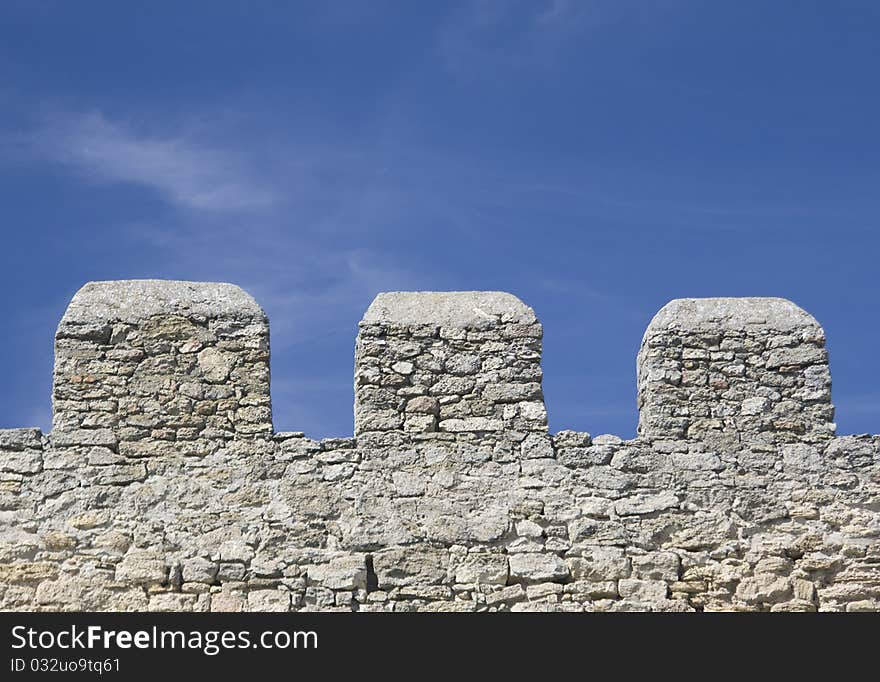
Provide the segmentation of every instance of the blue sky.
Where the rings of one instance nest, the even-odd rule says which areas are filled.
[[[8,0],[0,7],[0,188],[3,234],[0,311],[6,328],[0,340],[0,426],[49,425],[53,331],[70,297],[87,280],[149,277],[236,282],[252,293],[271,316],[274,419],[277,430],[303,430],[313,437],[351,434],[353,348],[357,322],[378,290],[509,290],[534,307],[545,327],[544,384],[552,431],[568,428],[633,437],[636,429],[635,358],[644,328],[661,305],[675,297],[768,295],[789,297],[816,316],[828,334],[839,433],[880,431],[880,323],[877,275],[880,211],[880,4],[873,2],[702,2],[686,0],[611,0],[431,3],[351,2],[67,2]]]

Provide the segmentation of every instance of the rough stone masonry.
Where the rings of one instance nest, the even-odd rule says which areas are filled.
[[[688,299],[671,302],[656,315],[644,337],[638,360],[639,432],[634,440],[569,431],[549,435],[541,385],[542,328],[532,310],[510,294],[493,292],[387,293],[378,295],[361,322],[355,351],[355,437],[312,440],[299,433],[274,433],[269,390],[269,333],[266,315],[250,296],[234,285],[157,281],[87,283],[74,297],[56,332],[52,431],[0,430],[0,608],[5,610],[306,611],[880,611],[880,436],[835,437],[825,336],[815,319],[787,300],[767,298]]]

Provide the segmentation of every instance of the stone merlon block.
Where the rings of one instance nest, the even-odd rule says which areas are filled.
[[[370,438],[397,433],[425,439],[441,434],[468,441],[496,444],[504,440],[503,432],[546,431],[547,421],[542,392],[540,364],[542,329],[532,309],[510,293],[499,292],[395,292],[378,294],[360,323],[355,366],[355,434]]]
[[[831,383],[824,331],[815,319],[792,302],[779,298],[708,298],[672,300],[655,315],[644,336],[638,358],[639,435],[651,438],[699,438],[730,437],[762,440],[769,443],[827,438],[834,435]]]
[[[269,383],[269,327],[264,311],[249,294],[233,284],[145,280],[87,283],[73,298],[58,327],[55,342],[53,439],[59,445],[72,447],[103,446],[129,456],[145,456],[169,449],[184,454],[203,455],[212,452],[226,439],[272,434],[272,422]]]

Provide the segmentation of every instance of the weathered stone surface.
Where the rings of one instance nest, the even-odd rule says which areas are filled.
[[[779,602],[788,600],[792,595],[792,586],[788,579],[769,574],[743,579],[737,588],[736,597],[748,603]]]
[[[722,436],[771,442],[826,441],[834,435],[833,411],[824,331],[814,318],[791,302],[780,298],[709,298],[673,300],[657,313],[644,335],[638,361],[638,383],[640,414],[639,434],[648,438],[683,438],[715,440]]]
[[[157,552],[133,552],[123,557],[116,567],[116,580],[119,582],[143,585],[155,585],[163,583],[166,579],[167,572],[163,558]]]
[[[248,611],[259,612],[285,612],[290,610],[291,600],[291,594],[285,590],[258,589],[249,592],[247,598]]]
[[[354,555],[335,558],[328,563],[309,567],[308,572],[309,579],[331,589],[338,590],[344,589],[349,590],[354,590],[367,587],[367,568],[364,556]]]
[[[6,450],[0,449],[0,472],[27,475],[38,473],[42,468],[43,460],[41,450]]]
[[[680,558],[673,552],[653,552],[645,555],[632,557],[632,569],[634,576],[640,579],[657,580],[663,580],[671,583],[678,580],[680,569]]]
[[[622,516],[644,514],[648,514],[672,508],[677,507],[679,503],[678,497],[674,494],[669,492],[660,492],[662,493],[649,494],[641,493],[622,499],[615,504],[615,511]]]
[[[219,566],[218,563],[205,558],[197,557],[184,562],[182,568],[182,578],[184,582],[191,582],[211,584],[216,580]]]
[[[426,546],[419,547],[396,548],[380,551],[373,556],[373,564],[378,583],[378,588],[382,589],[419,584],[431,584],[438,583],[445,578],[448,559],[446,551]]]
[[[69,304],[61,323],[62,328],[79,324],[90,325],[101,323],[134,323],[156,316],[168,316],[179,315],[185,317],[259,319],[266,318],[263,310],[250,295],[236,285],[224,283],[189,282],[166,280],[122,280],[116,281],[89,282],[79,290]]]
[[[463,584],[486,584],[503,585],[507,583],[509,573],[508,564],[508,559],[504,554],[471,553],[461,560],[455,568],[455,582]]]
[[[355,434],[360,435],[374,432],[435,433],[455,434],[456,439],[471,443],[475,438],[491,448],[502,444],[497,432],[508,430],[546,433],[546,411],[543,404],[540,363],[542,330],[531,309],[510,294],[495,292],[398,292],[378,295],[361,321],[355,361]],[[513,443],[503,443],[503,447],[513,450]]]
[[[641,602],[654,602],[665,600],[668,588],[667,583],[661,580],[652,580],[624,579],[619,581],[618,588],[620,595],[623,599],[629,599]]]
[[[427,396],[419,396],[409,400],[406,404],[405,411],[420,414],[437,414],[439,411],[439,402],[436,398]]]
[[[426,325],[467,329],[483,329],[500,324],[534,324],[537,320],[533,311],[514,296],[505,292],[468,291],[464,292],[391,292],[379,294],[366,312],[363,322],[369,324]]]
[[[472,432],[499,431],[503,429],[503,424],[500,420],[481,417],[472,417],[474,418],[449,419],[441,421],[439,425],[441,431],[446,431],[455,433],[462,432]]]
[[[9,584],[38,582],[49,579],[53,579],[57,575],[58,569],[56,565],[50,562],[34,562],[30,563],[13,563],[0,565],[0,584]]]
[[[11,429],[0,429],[0,451],[11,451],[42,450],[42,434],[39,428],[13,428]]]
[[[572,557],[566,560],[569,566],[572,577],[576,580],[582,580],[598,582],[621,579],[629,577],[631,572],[631,559],[627,557],[623,549],[616,547],[593,546],[585,548],[582,552],[583,557]]]
[[[53,446],[66,448],[101,446],[127,457],[146,456],[163,448],[185,454],[203,456],[215,451],[227,438],[272,435],[268,358],[268,320],[253,298],[234,285],[152,280],[88,283],[75,295],[57,329],[55,341]],[[125,481],[107,481],[112,486]]]
[[[522,585],[515,584],[489,594],[486,598],[487,605],[492,606],[496,606],[502,604],[511,604],[526,598],[526,592]]]
[[[555,453],[553,447],[550,437],[543,434],[535,434],[533,433],[526,436],[522,443],[520,450],[521,456],[526,459],[549,458],[553,458]]]
[[[550,581],[561,581],[568,577],[569,571],[564,561],[557,556],[545,553],[518,553],[510,556],[510,575],[511,579],[518,582],[531,583]]]

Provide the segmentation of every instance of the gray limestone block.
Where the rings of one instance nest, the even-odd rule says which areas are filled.
[[[808,329],[821,331],[821,327],[814,317],[788,299],[769,297],[719,297],[715,298],[696,298],[676,299],[669,302],[654,316],[645,333],[645,338],[662,331],[672,329],[686,332],[709,331],[716,329],[749,330],[763,330],[784,333]]]
[[[42,434],[40,428],[14,428],[12,429],[0,429],[0,450],[16,451],[27,450],[42,450]]]
[[[265,313],[253,297],[234,284],[161,280],[120,280],[89,282],[76,293],[68,306],[59,326],[59,336],[76,327],[93,325],[99,328],[101,324],[125,323],[135,325],[144,320],[157,315],[207,319],[224,318],[259,321],[267,324]]]
[[[364,325],[384,324],[417,325],[434,325],[440,327],[475,329],[485,329],[501,324],[533,324],[537,322],[534,311],[515,296],[505,292],[463,291],[459,292],[385,292],[378,295],[368,309],[362,321]]]
[[[36,428],[21,428],[19,429],[0,429],[0,479],[3,473],[26,475],[39,473],[43,465],[43,453],[42,432]]]

